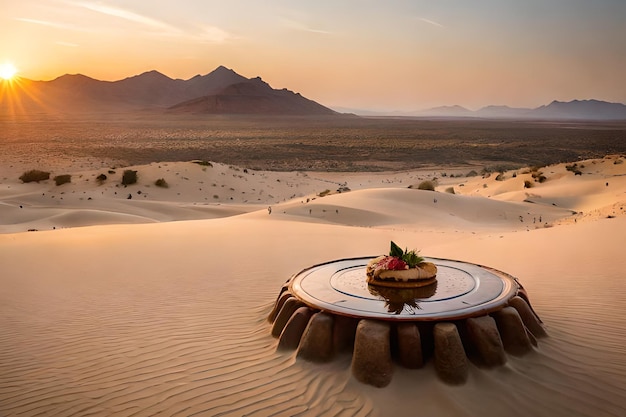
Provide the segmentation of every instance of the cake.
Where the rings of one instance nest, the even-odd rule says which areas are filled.
[[[382,255],[369,261],[366,268],[367,281],[369,284],[389,287],[406,288],[412,288],[430,285],[436,282],[437,267],[434,263],[425,261],[415,250],[403,250],[392,241],[389,255]]]

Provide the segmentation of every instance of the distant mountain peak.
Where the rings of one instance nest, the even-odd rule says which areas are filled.
[[[259,77],[255,77],[231,84],[215,93],[177,104],[170,107],[169,111],[175,113],[218,114],[293,115],[334,115],[336,112],[320,104],[285,89],[278,90],[273,88]]]
[[[148,80],[171,80],[171,78],[165,75],[158,71],[154,70],[150,70],[134,76],[128,77],[120,81],[135,80],[141,79]]]

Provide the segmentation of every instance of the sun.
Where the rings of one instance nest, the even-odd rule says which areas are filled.
[[[15,76],[17,72],[17,68],[11,63],[7,62],[5,63],[0,64],[0,78],[4,80],[10,80]]]

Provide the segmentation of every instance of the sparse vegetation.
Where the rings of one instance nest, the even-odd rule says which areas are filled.
[[[474,170],[471,171],[466,174],[466,177],[473,177],[478,176],[478,173]]]
[[[626,137],[626,122],[613,122],[611,128],[598,128],[597,122],[559,123],[477,120],[404,120],[400,123],[393,118],[330,118],[321,123],[319,119],[266,119],[240,117],[235,124],[231,118],[211,118],[210,128],[219,135],[207,134],[207,119],[203,118],[142,124],[135,123],[134,116],[129,115],[99,123],[85,125],[85,129],[65,130],[63,142],[55,142],[55,150],[67,160],[83,155],[96,154],[111,161],[104,168],[119,171],[120,178],[125,166],[143,165],[158,161],[214,161],[227,165],[246,166],[249,170],[292,171],[378,171],[420,169],[426,166],[465,166],[454,177],[464,176],[477,166],[517,166],[519,176],[522,166],[535,165],[545,166],[566,161],[572,162],[596,158],[609,154],[623,154]],[[46,146],[34,149],[31,144],[18,140],[22,133],[17,130],[3,132],[7,140],[3,149],[6,155],[29,155],[30,161],[45,160]],[[33,137],[44,137],[46,132],[63,128],[64,122],[45,119],[45,123],[33,123],[29,129]],[[130,128],[134,135],[143,138],[140,144],[142,151],[130,150],[127,143],[109,139]],[[166,146],[161,146],[162,138],[168,138]],[[116,173],[114,181],[121,185]]]
[[[533,184],[531,181],[527,180],[525,180],[524,183],[524,188],[532,188]]]
[[[573,163],[575,164],[570,164],[565,166],[566,170],[574,173],[574,175],[582,175],[582,170],[581,172],[577,163]]]
[[[426,180],[427,181],[423,181],[418,185],[417,189],[421,190],[435,191],[435,185],[432,181]]]
[[[328,189],[327,189],[323,191],[318,194],[318,197],[323,197],[328,195],[332,192]]]
[[[538,167],[535,167],[531,168],[531,176],[534,180],[536,182],[542,183],[546,181],[548,177],[546,177],[541,170],[540,172]]]
[[[23,173],[19,178],[23,183],[36,182],[44,181],[50,179],[50,173],[44,171],[33,169],[35,170],[30,170]]]
[[[105,183],[103,182],[107,180],[107,176],[105,174],[101,174],[96,177],[97,182],[100,184]]]
[[[169,188],[169,185],[164,178],[160,178],[155,181],[155,185],[162,188]]]
[[[62,174],[64,175],[59,175],[54,177],[53,179],[54,179],[56,185],[59,186],[63,184],[70,183],[71,181],[71,175],[69,174]]]
[[[544,182],[548,179],[547,178],[542,172],[538,171],[534,171],[531,175],[535,182],[543,183]]]
[[[136,183],[138,178],[137,171],[135,170],[125,170],[123,174],[122,181],[122,185],[129,185],[134,184]]]

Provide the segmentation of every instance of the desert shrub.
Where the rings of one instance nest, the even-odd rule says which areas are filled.
[[[338,188],[337,191],[339,193],[348,192],[352,190],[348,187],[346,186],[342,186]]]
[[[62,174],[64,175],[59,175],[54,177],[55,184],[58,186],[59,186],[66,183],[70,183],[71,181],[71,175],[69,174]]]
[[[454,188],[452,187],[447,187],[445,191],[446,193],[455,194]]]
[[[328,195],[332,192],[328,189],[327,189],[323,191],[318,194],[318,197],[323,197]]]
[[[495,180],[498,181],[502,181],[506,178],[504,178],[504,174],[503,173],[499,173],[496,177]]]
[[[541,171],[533,171],[531,174],[532,178],[537,182],[542,183],[546,181],[547,180],[547,176],[546,178]]]
[[[435,191],[435,186],[433,182],[431,181],[425,180],[427,181],[423,181],[418,185],[417,189],[421,190]]]
[[[169,188],[169,186],[165,179],[164,178],[160,178],[155,181],[155,185],[159,187],[165,188]]]
[[[614,164],[615,165],[622,164],[624,161],[621,159],[617,159],[613,162]]]
[[[466,177],[474,177],[478,175],[478,173],[474,170],[470,171],[470,172],[466,174]]]
[[[531,181],[527,180],[525,180],[524,183],[524,188],[532,188],[533,185]]]
[[[574,175],[582,175],[582,171],[580,171],[580,170],[577,163],[575,163],[573,164],[567,165],[565,166],[566,170],[574,173]],[[583,167],[582,165],[581,167]]]
[[[128,185],[135,184],[137,181],[138,176],[137,175],[137,171],[135,170],[125,170],[123,174],[122,181],[122,185]]]
[[[101,184],[105,181],[107,180],[107,176],[105,174],[101,174],[97,176],[96,179],[97,180],[99,184]]]
[[[49,179],[51,173],[43,171],[34,169],[36,170],[30,170],[23,173],[19,178],[24,183],[44,181]]]

